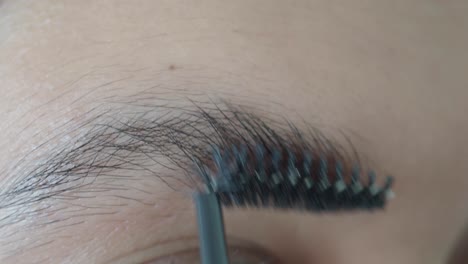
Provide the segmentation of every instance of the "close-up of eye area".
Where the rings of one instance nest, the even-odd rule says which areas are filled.
[[[303,121],[302,130],[279,114],[271,114],[274,118],[268,118],[254,113],[256,108],[236,105],[216,98],[206,101],[182,98],[149,103],[138,94],[130,101],[110,101],[79,118],[85,120],[71,128],[63,127],[60,133],[34,150],[18,164],[17,177],[1,192],[2,228],[28,226],[19,232],[5,233],[12,239],[23,236],[24,232],[35,233],[47,239],[43,241],[23,241],[13,244],[3,244],[1,248],[11,248],[6,256],[18,254],[24,248],[40,249],[44,245],[60,245],[60,231],[71,227],[84,228],[91,223],[103,226],[102,232],[110,227],[111,233],[131,228],[132,219],[121,219],[131,207],[139,208],[136,214],[144,212],[157,223],[161,221],[178,221],[174,218],[179,214],[192,215],[190,205],[193,193],[202,193],[213,187],[225,208],[240,207],[259,208],[263,210],[289,210],[298,214],[320,211],[329,212],[354,209],[369,210],[383,207],[391,189],[390,177],[384,186],[383,176],[376,179],[374,170],[368,169],[344,132],[335,133],[342,136],[340,144]],[[116,263],[134,263],[141,255],[140,263],[198,263],[188,259],[200,259],[198,248],[192,241],[181,240],[165,247],[161,243],[144,250],[135,249]],[[273,254],[267,255],[260,245],[250,248],[239,242],[233,246],[228,232],[227,243],[231,263],[277,263],[272,260],[266,262],[260,258],[273,259]],[[37,158],[43,155],[43,148],[55,142],[66,142],[50,150],[38,165]],[[35,160],[34,164],[28,164],[28,159]],[[361,170],[366,178],[361,180]],[[150,212],[157,207],[157,214]],[[171,250],[177,252],[166,256]],[[35,220],[31,226],[31,216]],[[71,133],[78,136],[70,138]]]
[[[373,1],[281,0],[191,1],[173,0],[0,0],[0,203],[0,263],[29,264],[69,263],[124,264],[256,264],[359,264],[365,263],[394,264],[465,264],[468,242],[468,140],[467,103],[468,33],[468,1],[404,0]]]

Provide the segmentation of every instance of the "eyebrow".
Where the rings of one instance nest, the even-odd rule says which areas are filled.
[[[229,147],[238,143],[249,144],[260,142],[266,146],[275,146],[283,144],[291,144],[300,145],[343,161],[346,165],[359,163],[360,159],[350,142],[346,147],[327,137],[317,129],[306,124],[302,130],[282,116],[269,113],[265,114],[245,106],[238,105],[222,100],[195,101],[191,99],[186,99],[176,102],[170,101],[159,104],[145,103],[134,101],[101,113],[96,113],[85,121],[86,132],[74,140],[47,151],[49,158],[17,178],[10,187],[0,194],[0,209],[17,208],[0,218],[0,227],[14,219],[21,219],[18,214],[32,211],[16,209],[29,207],[47,200],[65,201],[78,197],[95,196],[105,192],[114,190],[129,191],[129,186],[124,184],[126,180],[132,180],[136,177],[161,181],[174,190],[196,188],[200,181],[193,172],[194,160],[210,162],[210,146],[222,146]],[[127,199],[133,198],[121,195]]]

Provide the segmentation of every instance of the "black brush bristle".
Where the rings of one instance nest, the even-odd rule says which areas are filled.
[[[213,147],[212,152],[213,166],[205,168],[199,173],[203,173],[210,190],[216,192],[223,206],[250,207],[266,207],[320,211],[367,209],[371,210],[383,208],[388,197],[392,194],[391,189],[393,178],[388,176],[383,186],[378,186],[376,182],[376,175],[372,170],[367,172],[367,180],[361,180],[362,170],[356,165],[345,164],[340,158],[324,153],[318,155],[310,150],[299,150],[289,147],[278,147],[274,149],[268,149],[261,144],[257,144],[253,146],[241,145],[223,149]]]

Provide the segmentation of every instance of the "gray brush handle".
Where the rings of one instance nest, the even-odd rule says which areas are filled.
[[[229,263],[228,259],[225,239],[223,218],[221,206],[215,193],[196,193],[194,197],[196,208],[198,227],[200,246],[201,264],[227,264]]]

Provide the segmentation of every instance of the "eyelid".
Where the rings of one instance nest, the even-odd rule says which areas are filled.
[[[280,264],[274,257],[267,253],[263,250],[241,247],[235,247],[228,245],[229,259],[229,263],[234,264]],[[200,259],[199,251],[198,247],[184,251],[175,253],[171,255],[164,256],[152,261],[144,262],[144,264],[180,264],[195,263],[199,263]]]
[[[110,261],[109,263],[119,263],[124,264],[131,263],[154,264],[174,264],[199,263],[200,259],[198,243],[200,242],[196,236],[191,236],[189,237],[182,237],[170,240],[150,246],[137,252],[126,254],[126,255]],[[252,242],[232,236],[227,235],[227,240],[230,263],[233,264],[252,264],[260,263],[273,264],[280,264],[274,254]]]

